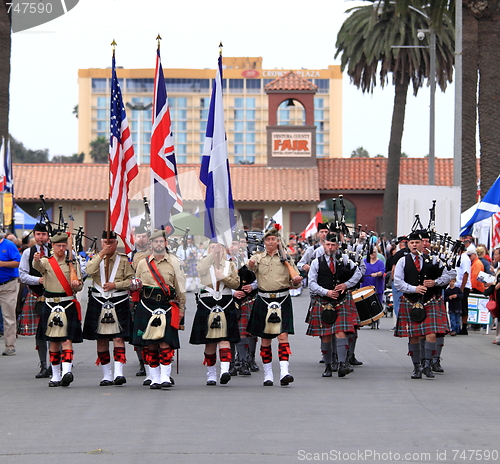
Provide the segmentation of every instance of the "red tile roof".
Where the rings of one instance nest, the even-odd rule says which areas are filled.
[[[387,158],[331,158],[329,159],[318,159],[319,183],[321,191],[351,191],[355,190],[366,191],[381,191],[385,190],[386,180]],[[401,158],[399,183],[409,185],[428,185],[428,162],[427,158]],[[453,159],[435,158],[435,185],[442,186],[453,186]]]
[[[108,199],[108,166],[103,164],[14,164],[13,171],[15,178],[15,197],[20,200],[38,200],[40,194],[51,200],[101,201]],[[235,165],[230,167],[234,201],[243,202],[319,202],[318,168],[274,168],[261,165]],[[204,187],[199,181],[199,166],[191,165],[179,165],[178,170],[182,195],[185,201],[202,201],[204,197]],[[139,166],[139,176],[131,182],[130,198],[140,199],[144,196],[149,196],[149,166]]]
[[[306,79],[296,74],[292,71],[291,71],[274,80],[269,83],[265,86],[265,91],[312,91],[317,92],[318,87]]]

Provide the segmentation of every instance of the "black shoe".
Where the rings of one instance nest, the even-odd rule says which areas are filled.
[[[425,364],[422,370],[422,373],[428,378],[435,378],[435,374],[432,372],[431,365],[431,360],[427,359],[425,360]]]
[[[146,376],[146,372],[145,367],[143,363],[140,363],[140,368],[138,372],[136,372],[136,376]]]
[[[294,382],[294,378],[292,375],[288,374],[281,378],[280,381],[280,385],[283,386],[287,386],[291,383]]]
[[[444,373],[444,370],[440,364],[440,358],[437,358],[437,360],[431,364],[431,367],[432,371],[440,373]]]
[[[118,376],[114,379],[113,384],[118,386],[122,385],[126,383],[126,378],[123,376]]]
[[[175,382],[173,378],[174,377],[170,377],[170,382],[171,386],[175,386]]]
[[[255,358],[251,358],[248,362],[248,365],[251,372],[258,372],[260,369],[258,365],[256,363]]]
[[[332,371],[333,372],[337,372],[338,370],[338,364],[339,366],[338,360],[336,355],[335,354],[333,361],[331,365]]]
[[[243,361],[240,366],[239,371],[238,369],[239,374],[243,376],[247,376],[251,375],[251,371],[250,371],[248,363],[245,361]]]
[[[421,379],[422,377],[422,369],[419,363],[414,363],[414,370],[412,376],[411,374],[411,379]]]
[[[68,372],[63,376],[61,381],[60,384],[61,386],[66,387],[70,385],[73,382],[74,378],[72,372]]]
[[[273,386],[273,381],[271,380],[267,380],[263,382],[263,386]]]
[[[58,387],[60,386],[60,382],[58,381],[49,381],[49,382],[48,386],[51,387]]]
[[[143,386],[150,386],[151,384],[151,379],[147,379],[143,381]]]
[[[236,364],[232,362],[231,364],[230,362],[230,367],[229,372],[228,370],[230,376],[237,376],[238,374],[238,370],[235,365]]]
[[[325,370],[322,375],[322,377],[332,377],[332,365],[330,364],[326,364],[325,366]]]
[[[343,362],[339,363],[338,372],[338,377],[344,377],[354,371],[353,370],[347,363],[341,363]]]
[[[231,379],[231,375],[227,372],[226,372],[222,374],[220,378],[220,384],[223,385],[227,384]]]
[[[212,380],[210,380],[206,382],[206,385],[209,386],[214,386],[216,385],[216,381]]]
[[[102,380],[99,385],[100,386],[111,386],[113,385],[113,381],[109,380]]]
[[[357,360],[354,355],[350,357],[349,357],[348,361],[351,366],[358,366],[363,365],[363,362]]]
[[[151,383],[149,386],[150,389],[156,389],[161,390],[162,388],[160,384],[156,383]]]
[[[35,375],[35,378],[49,378],[51,375],[48,370],[45,362],[43,362],[40,364],[41,368],[39,373]]]
[[[161,383],[161,387],[162,389],[171,388],[173,386],[171,382],[167,381]]]

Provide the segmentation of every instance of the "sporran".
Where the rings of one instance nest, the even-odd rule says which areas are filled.
[[[206,338],[210,339],[227,338],[227,323],[225,314],[223,309],[220,305],[216,305],[210,308],[210,312],[207,325],[208,327]]]
[[[67,317],[64,308],[59,304],[51,308],[51,312],[48,319],[47,328],[45,333],[48,337],[55,338],[63,338],[67,337]]]
[[[111,301],[107,301],[102,304],[102,308],[100,313],[97,331],[98,334],[107,335],[115,334],[120,333],[122,329],[119,323],[116,311],[115,306]]]
[[[267,334],[274,335],[281,333],[282,311],[280,302],[274,301],[270,303],[269,302],[266,317],[266,323],[263,332]]]

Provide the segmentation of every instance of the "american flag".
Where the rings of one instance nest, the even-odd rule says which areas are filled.
[[[228,247],[232,240],[232,231],[236,224],[228,159],[227,142],[224,125],[224,114],[222,84],[222,56],[219,56],[218,67],[212,90],[201,169],[200,170],[200,180],[206,185],[205,210],[205,237],[214,238]]]
[[[156,65],[152,130],[150,159],[152,194],[152,227],[158,229],[163,227],[168,231],[174,232],[170,220],[172,210],[183,212],[183,204],[178,179],[171,119],[165,81],[161,63],[159,46],[157,52]]]
[[[122,238],[127,253],[132,252],[133,238],[128,203],[129,184],[138,174],[138,167],[133,148],[132,141],[115,66],[115,57],[113,51],[112,68],[110,126],[110,147],[109,151],[110,171],[110,227]]]

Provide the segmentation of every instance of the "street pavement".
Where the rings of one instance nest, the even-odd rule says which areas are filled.
[[[263,370],[248,377],[235,377],[225,386],[207,387],[202,346],[189,346],[189,331],[195,310],[193,293],[188,296],[187,330],[181,333],[179,373],[175,375],[176,386],[169,390],[156,391],[142,386],[143,377],[136,377],[138,362],[132,348],[127,349],[128,362],[125,368],[127,384],[120,387],[99,387],[101,368],[95,365],[96,353],[95,343],[87,341],[75,346],[74,381],[69,388],[48,388],[48,379],[34,379],[38,369],[33,337],[17,338],[17,356],[0,358],[1,423],[0,428],[0,462],[5,464],[86,463],[122,464],[148,462],[188,464],[197,463],[278,463],[347,461],[352,462],[482,462],[498,461],[499,402],[498,398],[500,347],[492,344],[493,334],[471,332],[468,336],[446,337],[442,358],[445,374],[436,374],[436,379],[411,380],[412,364],[407,354],[407,339],[396,339],[390,329],[395,325],[392,318],[381,318],[379,329],[360,329],[356,355],[364,364],[345,378],[321,378],[324,366],[320,363],[320,339],[305,336],[305,320],[309,299],[307,290],[301,297],[293,298],[296,334],[290,337],[291,348],[290,369],[296,381],[288,387],[279,387],[277,341],[273,342],[275,387],[263,387]]]

